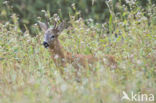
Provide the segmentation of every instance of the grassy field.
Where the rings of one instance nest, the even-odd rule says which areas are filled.
[[[64,76],[68,79],[64,80],[62,75],[60,75],[58,69],[53,62],[47,49],[44,48],[42,44],[43,40],[43,32],[39,29],[38,25],[34,25],[34,29],[38,35],[34,37],[30,37],[28,30],[23,34],[18,27],[18,23],[15,16],[14,21],[14,25],[7,22],[4,24],[0,24],[0,103],[135,103],[135,101],[131,101],[125,100],[121,101],[122,93],[124,90],[129,96],[132,91],[135,93],[152,94],[156,97],[156,26],[153,22],[149,24],[149,20],[141,14],[143,13],[137,14],[137,18],[133,18],[133,13],[127,13],[127,18],[121,20],[116,18],[110,18],[109,22],[109,28],[113,32],[109,34],[105,31],[108,24],[103,24],[102,26],[99,24],[93,24],[91,20],[88,21],[88,25],[84,24],[84,20],[80,18],[70,20],[70,28],[65,29],[61,34],[59,38],[65,50],[73,53],[89,54],[93,54],[97,57],[102,57],[106,54],[112,55],[116,57],[118,68],[112,70],[109,66],[104,65],[97,61],[97,65],[91,68],[95,70],[93,74],[91,70],[84,70],[88,74],[84,74],[80,72],[81,82],[76,82],[74,74],[74,69],[70,64],[64,69],[65,73]],[[113,36],[118,33],[118,37]],[[154,18],[152,14],[150,18]]]

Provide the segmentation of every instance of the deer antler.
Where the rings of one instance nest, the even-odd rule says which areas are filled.
[[[57,23],[54,19],[54,29],[57,29]]]

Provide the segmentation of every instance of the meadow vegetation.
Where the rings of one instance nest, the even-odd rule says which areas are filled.
[[[42,44],[44,36],[37,23],[33,25],[34,31],[39,35],[32,37],[30,34],[28,29],[23,33],[19,27],[18,17],[14,14],[11,19],[12,19],[13,23],[8,22],[0,23],[0,103],[70,103],[129,103],[129,101],[121,101],[122,91],[126,91],[128,94],[132,91],[135,93],[141,93],[154,94],[156,99],[156,29],[156,13],[150,11],[156,11],[155,6],[149,8],[149,18],[144,16],[144,12],[139,9],[132,11],[125,10],[123,13],[117,16],[112,12],[108,22],[101,24],[97,23],[95,24],[92,19],[85,20],[76,15],[77,14],[70,16],[69,25],[61,34],[59,38],[60,41],[66,51],[74,53],[87,54],[92,54],[98,57],[102,57],[106,54],[115,56],[118,66],[116,69],[112,69],[106,65],[97,61],[96,66],[91,67],[95,71],[93,74],[92,70],[87,70],[84,68],[79,72],[81,81],[80,83],[75,80],[74,69],[70,63],[65,69],[64,67],[65,74],[62,76],[50,57],[48,50],[44,48]],[[51,18],[55,18],[58,15],[55,15]],[[63,77],[67,78],[65,81]]]

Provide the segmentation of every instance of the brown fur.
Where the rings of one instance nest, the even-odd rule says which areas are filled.
[[[80,68],[78,66],[79,64],[83,66],[84,67],[85,67],[89,64],[94,64],[94,61],[95,63],[98,59],[95,57],[91,55],[87,55],[77,54],[74,55],[71,53],[64,51],[62,46],[61,46],[59,41],[58,38],[57,38],[54,43],[54,45],[52,45],[49,47],[49,51],[51,54],[52,59],[53,59],[56,65],[57,66],[61,66],[63,67],[67,66],[68,63],[72,64],[76,69]]]

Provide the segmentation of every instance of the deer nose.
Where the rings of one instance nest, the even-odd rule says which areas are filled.
[[[48,43],[44,41],[43,44],[46,49],[49,45]]]

